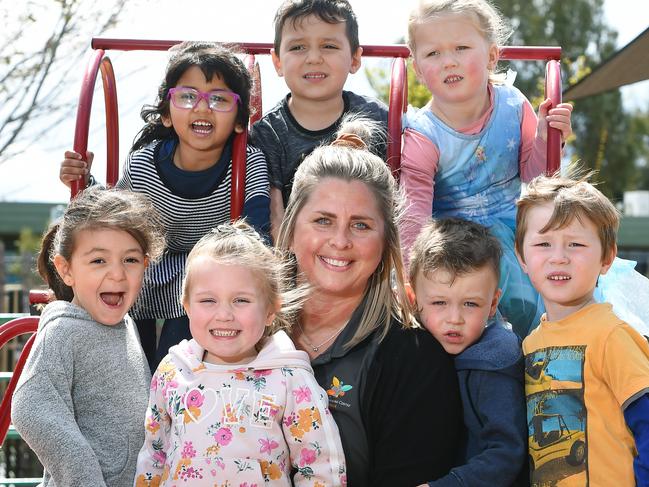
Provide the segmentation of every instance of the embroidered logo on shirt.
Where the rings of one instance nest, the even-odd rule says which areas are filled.
[[[331,388],[327,390],[327,394],[335,398],[339,398],[345,395],[345,393],[351,390],[353,386],[345,384],[341,381],[335,376],[333,375]]]

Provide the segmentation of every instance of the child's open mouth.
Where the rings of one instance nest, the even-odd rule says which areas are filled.
[[[460,81],[464,78],[462,77],[457,75],[453,75],[446,78],[445,77],[444,83],[447,84],[452,84]]]
[[[205,121],[196,121],[192,123],[192,130],[197,133],[203,135],[209,134],[214,126],[209,122]]]
[[[462,341],[462,337],[461,333],[457,332],[449,332],[445,334],[445,336],[446,340],[451,343],[459,343]]]
[[[112,307],[119,306],[122,302],[124,294],[123,292],[104,292],[100,293],[100,297],[103,302],[107,305]]]

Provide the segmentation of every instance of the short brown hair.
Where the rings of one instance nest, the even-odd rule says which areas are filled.
[[[280,6],[275,14],[274,23],[275,34],[274,43],[274,47],[275,53],[279,56],[282,37],[282,31],[284,26],[287,22],[291,22],[293,26],[308,16],[312,15],[325,22],[330,24],[345,23],[346,30],[346,34],[350,44],[352,53],[356,52],[359,46],[358,25],[356,17],[350,4],[347,0],[285,0]]]
[[[556,174],[550,177],[546,176],[538,176],[530,182],[525,193],[517,202],[516,232],[515,237],[515,248],[524,262],[523,244],[527,229],[529,211],[533,208],[550,202],[554,204],[554,209],[552,215],[546,225],[539,232],[544,233],[552,229],[559,229],[568,225],[576,218],[581,222],[583,217],[589,219],[597,228],[598,234],[602,247],[602,260],[606,259],[616,248],[616,241],[619,224],[619,213],[611,201],[588,181],[592,176],[594,172],[584,173],[578,168],[571,169],[566,177]]]
[[[433,221],[424,227],[415,241],[410,254],[410,282],[414,289],[417,276],[421,273],[426,277],[435,270],[442,269],[448,272],[453,280],[458,276],[462,276],[486,266],[492,269],[498,282],[500,275],[500,262],[502,251],[500,244],[496,237],[492,235],[486,227],[477,223],[457,218],[447,218]]]

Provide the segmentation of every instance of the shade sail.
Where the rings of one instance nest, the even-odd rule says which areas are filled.
[[[570,101],[602,93],[622,86],[649,79],[649,28],[648,28],[628,44],[598,66],[588,75],[572,86],[567,88],[563,95],[564,101]]]

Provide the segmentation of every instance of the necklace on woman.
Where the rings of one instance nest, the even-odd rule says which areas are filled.
[[[321,347],[333,339],[339,334],[340,334],[347,324],[347,323],[343,324],[336,332],[321,343],[317,345],[315,345],[310,341],[299,322],[298,321],[298,326],[301,332],[301,335],[304,339],[304,341],[309,348],[311,348],[314,353],[318,353]]]

